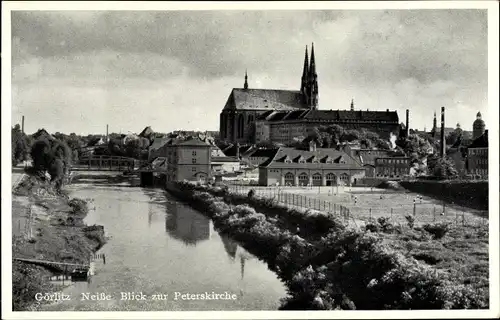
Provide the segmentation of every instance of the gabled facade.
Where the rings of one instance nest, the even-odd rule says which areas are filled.
[[[312,148],[308,151],[281,147],[273,157],[259,166],[259,184],[267,186],[278,184],[282,186],[303,186],[307,185],[318,186],[349,185],[355,185],[359,183],[361,179],[365,177],[365,169],[354,159],[347,153],[333,149]]]
[[[166,145],[167,171],[167,181],[181,181],[185,180],[192,181],[207,181],[212,177],[211,158],[211,145],[196,138],[189,138],[187,139],[171,139]]]

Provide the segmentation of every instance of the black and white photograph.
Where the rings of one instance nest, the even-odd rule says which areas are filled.
[[[498,226],[498,136],[498,5],[495,1],[427,2],[88,2],[11,2],[2,3],[2,318],[56,319],[195,318],[199,319],[382,318],[499,317]]]

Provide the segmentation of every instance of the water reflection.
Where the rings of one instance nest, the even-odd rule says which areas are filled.
[[[230,259],[231,258],[233,260],[235,259],[238,246],[237,243],[226,236],[224,235],[220,235],[221,240],[224,246],[224,248]]]
[[[166,204],[167,211],[165,225],[167,233],[172,237],[181,241],[187,245],[195,245],[201,241],[208,240],[210,237],[210,221],[208,218],[201,215],[192,210],[185,210],[183,205],[179,203],[171,201]]]
[[[242,247],[228,237],[224,235],[220,235],[220,237],[226,252],[231,261],[235,261],[238,256],[240,263],[240,274],[242,280],[244,277],[245,262],[249,259],[252,259],[252,255]]]

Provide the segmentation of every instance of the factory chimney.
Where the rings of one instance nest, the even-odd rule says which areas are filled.
[[[24,121],[25,117],[23,115],[22,118],[22,122],[21,127],[23,135],[25,131],[24,130]]]
[[[441,110],[441,124],[440,143],[440,155],[443,159],[444,158],[446,154],[446,150],[445,131],[445,107],[442,107]]]
[[[405,133],[406,137],[409,137],[409,109],[406,109],[406,124]]]

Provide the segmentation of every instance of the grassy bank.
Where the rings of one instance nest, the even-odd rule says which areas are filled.
[[[289,208],[258,197],[245,197],[220,188],[200,186],[189,183],[180,182],[170,186],[170,191],[213,219],[215,226],[219,232],[227,234],[242,244],[246,249],[260,258],[281,278],[288,288],[288,297],[283,299],[281,309],[305,310],[322,309],[357,309],[362,310],[385,309],[455,309],[488,307],[487,233],[480,237],[472,233],[461,238],[454,233],[459,232],[446,226],[431,225],[421,228],[401,228],[393,226],[383,220],[366,227],[372,231],[347,229],[341,219],[321,212]],[[466,249],[475,248],[475,265],[459,247],[466,245],[468,239],[473,244]],[[457,268],[472,263],[468,268]]]
[[[13,215],[20,219],[25,218],[26,229],[13,231],[13,257],[82,264],[88,264],[91,255],[105,244],[104,229],[100,226],[86,226],[83,221],[88,212],[87,200],[74,198],[70,199],[64,191],[60,192],[55,191],[53,186],[30,175],[19,184],[13,192]],[[45,278],[52,272],[58,273],[64,270],[56,268],[49,270],[21,262],[14,262],[13,267],[13,310],[17,311],[31,309],[36,305],[34,298],[36,292],[50,292],[55,289]],[[16,198],[24,198],[28,201],[16,201]]]

